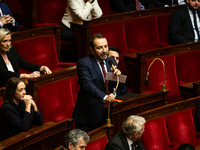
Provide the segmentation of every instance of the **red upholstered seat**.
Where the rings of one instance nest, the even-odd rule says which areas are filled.
[[[3,103],[3,98],[1,96],[0,101],[0,108]]]
[[[110,0],[98,0],[98,3],[101,9],[102,9],[103,15],[103,16],[110,15],[114,12],[112,11],[111,7]]]
[[[145,130],[141,138],[141,142],[142,142],[146,149],[151,150],[168,150],[169,148],[170,142],[168,136],[167,130],[165,122],[165,118],[163,117],[149,121],[145,123]]]
[[[158,28],[159,40],[160,42],[169,43],[169,34],[168,36],[169,32],[169,23],[171,15],[172,14],[165,14],[167,15],[163,15],[157,16],[157,24]]]
[[[92,142],[87,145],[86,150],[104,150],[105,147],[108,142],[108,138],[109,137],[105,136],[101,138]]]
[[[41,1],[37,1],[37,22],[40,23],[55,23],[60,24],[66,8],[68,0],[39,0]]]
[[[171,55],[167,56],[159,57],[164,61],[165,67],[165,81],[166,87],[169,91],[169,103],[175,102],[181,100],[178,84],[176,72],[175,56],[174,55]],[[163,67],[162,63],[158,60],[156,60],[151,67],[149,71],[149,85],[145,87],[145,91],[160,91],[162,87],[163,81]],[[149,66],[153,59],[146,61],[146,71]]]
[[[159,43],[159,39],[157,27],[157,20],[156,16],[152,17],[142,18],[130,20],[124,22],[125,31],[125,35],[127,44],[127,48],[132,48],[138,51],[144,51],[152,49],[155,49],[161,47],[158,45],[162,43]]]
[[[24,59],[32,63],[42,65],[48,66],[51,70],[55,70],[59,68],[67,67],[68,66],[75,65],[75,63],[71,64],[72,63],[59,63],[58,61],[55,43],[55,36],[53,35],[47,35],[49,36],[45,36],[31,39],[20,41],[11,44],[15,46],[17,50]]]
[[[68,118],[72,118],[73,109],[75,105],[74,102],[74,92],[72,87],[73,85],[72,78],[68,78],[70,79],[67,79],[56,82],[42,86],[41,85],[38,89],[38,107],[43,117],[44,122],[53,121],[59,121]]]
[[[183,53],[177,54],[175,55],[176,61],[177,75],[179,84],[180,83],[192,82],[195,81],[200,80],[200,69],[199,71],[200,65],[200,60],[199,58],[200,54],[200,50],[196,50],[198,51],[194,51]]]
[[[175,142],[181,144],[186,143],[190,143],[194,146],[198,146],[200,142],[200,140],[196,139],[196,133],[193,118],[192,111],[191,109],[188,109],[175,113],[165,116],[167,129],[168,131],[169,138],[171,142]]]

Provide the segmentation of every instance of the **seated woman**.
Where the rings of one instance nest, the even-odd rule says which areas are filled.
[[[6,89],[4,93],[3,99],[4,103],[2,105],[0,109],[0,116],[1,114],[0,121],[0,141],[22,132],[28,131],[31,124],[38,125],[42,125],[43,123],[43,119],[34,101],[33,100],[31,95],[26,95],[25,84],[23,80],[15,77],[11,77],[8,81],[6,85]]]
[[[40,72],[42,72],[45,74],[50,74],[52,73],[50,69],[48,67],[44,66],[37,65],[27,62],[17,51],[14,46],[11,46],[11,33],[8,29],[2,28],[0,28],[0,70],[0,87],[4,87],[9,78],[13,77],[24,78],[35,78],[40,77]],[[33,73],[28,74],[24,73],[19,73],[19,67]]]
[[[92,17],[101,17],[102,13],[102,11],[98,4],[97,0],[68,0],[67,9],[66,7],[66,12],[65,12],[63,17],[61,21],[61,40],[66,41],[74,41],[75,39],[73,34],[70,28],[70,22],[75,21],[81,20],[92,19]]]

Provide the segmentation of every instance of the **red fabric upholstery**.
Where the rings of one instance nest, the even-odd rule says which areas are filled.
[[[74,103],[73,96],[74,92],[72,88],[72,79],[70,78],[68,79],[62,80],[58,82],[56,82],[42,86],[38,88],[38,107],[40,110],[43,117],[44,122],[53,121],[58,121],[62,120],[66,118],[72,118],[73,109],[75,105]]]
[[[191,109],[186,109],[188,110],[185,110],[175,113],[165,116],[166,122],[169,138],[172,142],[176,142],[181,144],[186,143],[190,143],[195,146],[198,146],[200,142],[200,140],[197,140],[196,137],[196,133]]]
[[[105,24],[94,26],[92,28],[92,35],[99,33],[104,35],[107,38],[109,46],[114,46],[118,48],[121,52],[121,54],[123,54],[127,53],[126,41],[125,39],[124,26],[124,22],[116,22],[114,23]]]
[[[3,98],[0,98],[0,108],[3,103]]]
[[[168,136],[167,130],[165,122],[165,118],[164,117],[160,117],[162,118],[155,119],[151,121],[146,122],[145,125],[145,130],[141,138],[141,142],[142,142],[146,149],[151,150],[167,150],[165,149],[169,148],[170,142]]]
[[[68,0],[41,0],[37,1],[37,22],[40,23],[55,23],[60,24],[66,8]]]
[[[41,65],[45,65],[52,69],[58,68],[58,62],[56,49],[55,42],[55,37],[54,35],[51,35],[47,36],[36,38],[25,40],[13,43],[17,50],[23,58],[32,63],[38,64]]]
[[[159,41],[162,42],[168,43],[169,41],[169,34],[168,36],[169,30],[169,23],[171,15],[172,14],[165,14],[167,15],[163,15],[157,16],[158,34],[159,32]]]
[[[73,96],[74,103],[75,105],[78,98],[78,92],[80,87],[78,83],[78,76],[71,78],[71,79],[72,84]]]
[[[145,51],[147,50],[159,48],[159,43],[157,27],[157,22],[156,17],[148,17],[146,18],[142,18],[138,19],[130,20],[124,22],[125,32],[127,44],[127,48],[132,48],[139,51]]]
[[[105,136],[101,138],[88,144],[86,148],[86,150],[104,150],[105,147],[108,142],[108,138],[109,137]]]
[[[48,66],[51,70],[55,70],[61,67],[63,68],[69,66],[76,65],[76,63],[66,63],[58,62],[56,47],[55,42],[55,36],[53,35],[50,35],[46,36],[20,41],[11,44],[16,47],[17,50],[24,59],[32,63],[42,65]]]
[[[162,59],[165,65],[165,81],[166,87],[169,91],[169,103],[175,102],[181,100],[180,94],[179,91],[178,83],[176,74],[175,57],[174,55],[170,55],[168,56],[164,56],[159,58]],[[149,85],[144,88],[146,88],[145,91],[160,91],[162,87],[163,81],[163,67],[162,63],[158,60],[156,60],[151,67],[149,71]],[[153,60],[152,59],[146,61],[146,71]]]
[[[103,15],[103,16],[110,15],[114,12],[112,11],[111,7],[110,0],[98,0],[98,3],[101,9],[102,9]]]
[[[200,69],[199,71],[200,65],[200,60],[199,58],[200,54],[200,50],[196,50],[198,51],[194,51],[183,53],[177,54],[175,55],[176,61],[177,75],[179,83],[191,82],[195,81],[200,80]]]

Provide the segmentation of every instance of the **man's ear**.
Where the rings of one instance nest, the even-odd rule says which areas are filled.
[[[93,55],[94,50],[90,47],[90,51]]]
[[[136,133],[135,131],[134,138],[137,139],[138,135],[137,131]]]
[[[69,142],[68,147],[69,150],[70,150],[74,147],[73,146],[72,142]]]

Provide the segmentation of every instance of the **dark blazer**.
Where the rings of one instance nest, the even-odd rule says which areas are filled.
[[[137,10],[136,9],[136,4],[135,0],[110,0],[111,4],[112,10],[118,13],[133,11]],[[141,3],[145,8],[146,9],[154,8],[154,4],[153,0],[139,0]]]
[[[0,109],[0,116],[1,120],[0,125],[0,141],[10,137],[19,133],[28,131],[31,124],[31,123],[35,125],[42,125],[43,123],[43,119],[41,114],[34,111],[32,107],[31,109],[31,113],[26,112],[25,109],[25,104],[22,102],[21,101],[19,105],[17,105],[13,102],[14,103],[3,103]],[[38,111],[39,113],[39,110]]]
[[[196,107],[196,129],[199,133],[200,131],[200,100],[199,100]]]
[[[110,140],[107,144],[105,148],[105,150],[130,150],[129,147],[127,140],[124,134],[121,131],[119,132],[115,135],[113,139]],[[140,141],[141,140],[138,140],[134,142],[135,146],[135,150],[146,150],[146,149]]]
[[[129,90],[128,92],[126,85],[124,88],[125,89],[120,90],[116,90],[116,97],[123,96],[121,95],[129,94]]]
[[[100,120],[103,114],[104,107],[104,103],[102,101],[103,99],[106,95],[106,90],[104,81],[103,76],[95,58],[94,59],[93,55],[89,55],[78,61],[77,63],[78,81],[80,86],[80,90],[78,94],[78,99],[75,106],[73,113],[73,117],[75,122],[78,123],[92,126],[96,126]],[[117,65],[115,60],[112,58],[108,58],[104,61],[106,61],[107,70],[108,72],[112,72],[110,67],[108,63],[109,59],[113,61],[114,65]],[[113,88],[116,86],[116,82],[112,81],[109,81],[109,92],[111,93],[113,92]],[[119,84],[119,88],[124,88],[124,84]]]
[[[3,15],[8,15],[8,14],[13,17],[11,12],[7,4],[3,3],[0,3],[0,7],[2,11]],[[15,25],[14,27],[12,23],[9,23],[9,24],[2,26],[6,28],[7,28],[12,32],[14,32],[18,30],[19,26],[19,25],[15,19]]]
[[[172,6],[172,0],[154,0],[155,7],[164,7],[166,5]],[[173,5],[178,5],[178,1],[177,0],[173,0]]]
[[[39,70],[41,66],[40,65],[36,65],[28,62],[17,52],[14,46],[13,45],[11,49],[10,47],[10,49],[7,53],[8,58],[15,72],[12,72],[8,71],[8,70],[4,61],[1,55],[0,56],[0,87],[1,87],[5,86],[8,79],[12,77],[19,77],[20,75],[19,71],[19,67],[30,72],[36,71],[40,71]]]
[[[195,38],[194,32],[192,24],[187,7],[185,4],[184,6],[179,9],[175,10],[170,19],[170,23],[169,28],[170,34],[169,38],[170,36],[169,42],[170,40],[170,44],[174,45],[177,44],[181,44],[185,43],[194,42],[194,38]],[[200,19],[200,12],[198,9],[197,12]]]

